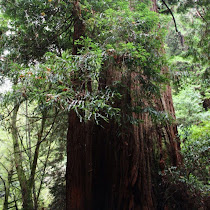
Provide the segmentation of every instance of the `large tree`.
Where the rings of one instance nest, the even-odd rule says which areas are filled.
[[[163,175],[167,166],[176,166],[180,163],[179,144],[176,127],[174,123],[175,117],[171,95],[171,91],[167,79],[168,71],[166,65],[163,47],[163,32],[158,18],[156,1],[144,0],[123,1],[117,0],[112,1],[106,0],[93,1],[63,0],[48,1],[38,0],[33,1],[19,0],[7,0],[1,2],[5,17],[9,18],[9,28],[2,27],[1,42],[2,50],[8,49],[10,53],[1,61],[4,74],[9,77],[17,76],[36,80],[34,84],[48,87],[37,90],[38,101],[43,106],[49,108],[49,104],[58,108],[65,109],[69,111],[69,126],[67,140],[67,208],[72,210],[95,209],[162,209],[168,204],[161,201]],[[45,63],[34,67],[33,77],[26,71],[23,76],[23,70],[16,72],[8,64],[11,60],[22,65],[32,66],[32,64]],[[33,97],[33,88],[26,87],[28,95]],[[48,51],[52,52],[43,56]]]
[[[179,153],[179,140],[177,136],[177,128],[173,121],[175,117],[170,87],[166,84],[163,88],[153,85],[161,82],[160,74],[162,76],[166,75],[168,71],[166,66],[158,60],[164,53],[161,41],[157,31],[160,30],[156,21],[156,26],[148,26],[147,18],[155,14],[145,10],[140,1],[130,1],[129,6],[122,9],[112,6],[113,12],[110,9],[105,11],[95,11],[106,14],[102,18],[108,19],[106,29],[111,31],[110,39],[118,35],[122,39],[115,39],[115,44],[110,41],[110,45],[100,73],[99,84],[99,88],[111,87],[117,89],[122,97],[115,101],[115,106],[121,109],[117,120],[111,119],[107,122],[103,122],[99,125],[92,121],[85,122],[81,122],[74,110],[69,113],[69,123],[67,149],[67,209],[76,210],[90,209],[111,210],[117,209],[121,210],[134,209],[163,209],[169,204],[165,203],[161,203],[161,177],[159,171],[163,174],[166,166],[176,166],[180,164],[181,160]],[[78,7],[75,13],[74,41],[88,34],[87,30],[81,19]],[[127,47],[124,54],[118,51],[124,51],[118,46],[125,46],[121,43],[126,43],[136,47],[136,51],[142,56],[137,56],[134,52],[129,55],[129,50]],[[157,12],[156,0],[152,0],[151,10]],[[80,54],[79,50],[83,46],[74,45],[74,53]],[[135,29],[127,23],[133,19],[132,25],[138,26]],[[148,28],[144,27],[142,19],[146,22]],[[125,24],[123,29],[121,29],[121,21]],[[150,36],[150,41],[144,37]],[[145,52],[151,54],[146,57]],[[139,36],[140,32],[143,38]],[[157,73],[157,67],[160,71]],[[113,19],[109,19],[111,15]],[[141,46],[141,50],[137,49]]]

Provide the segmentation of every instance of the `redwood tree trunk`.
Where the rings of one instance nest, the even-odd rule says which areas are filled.
[[[108,69],[103,76],[104,80],[102,84],[111,85],[114,81],[121,80],[127,88],[122,91],[123,97],[120,101],[116,102],[122,111],[122,115],[126,114],[130,114],[135,118],[142,121],[137,124],[126,123],[123,127],[112,121],[103,124],[103,126],[97,126],[94,122],[82,123],[72,110],[69,115],[69,125],[67,141],[67,210],[141,210],[164,209],[165,207],[160,205],[161,201],[158,196],[161,191],[159,187],[162,178],[159,175],[159,171],[164,172],[166,164],[177,166],[180,162],[179,147],[179,142],[177,138],[177,130],[176,126],[171,124],[161,125],[154,124],[147,113],[128,113],[126,106],[135,106],[135,93],[141,94],[140,85],[134,83],[132,78],[136,77],[134,72],[126,76],[121,72],[109,64]],[[170,87],[167,87],[159,99],[154,97],[153,103],[158,111],[167,111],[174,117],[174,110],[172,100]],[[153,10],[156,11],[156,5],[154,0]],[[145,107],[148,102],[144,101]]]

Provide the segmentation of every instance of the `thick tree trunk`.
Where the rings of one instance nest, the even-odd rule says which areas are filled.
[[[133,118],[140,120],[141,122],[137,124],[127,123],[121,126],[113,121],[106,123],[101,126],[96,125],[92,122],[85,123],[81,123],[75,113],[72,110],[69,115],[69,126],[67,140],[67,210],[141,210],[164,209],[160,204],[160,200],[158,196],[160,192],[159,185],[162,179],[159,175],[159,170],[163,173],[166,165],[172,165],[176,166],[180,163],[179,146],[179,142],[177,138],[177,129],[175,125],[169,124],[159,125],[153,123],[149,115],[145,113],[140,114],[127,112],[127,106],[135,107],[135,94],[141,94],[141,85],[133,82],[136,73],[131,73],[125,77],[121,71],[110,65],[102,77],[105,78],[102,84],[109,85],[120,79],[127,88],[122,90],[123,100],[116,102],[122,111],[122,115],[131,114]],[[167,87],[160,98],[153,98],[153,103],[158,111],[169,112],[174,118],[174,110],[172,100],[170,87]],[[153,10],[156,11],[156,4],[153,4]],[[148,106],[145,100],[143,105]]]
[[[177,133],[176,126],[171,125],[159,126],[153,124],[148,114],[132,114],[137,118],[143,121],[138,125],[128,124],[123,128],[119,126],[114,122],[105,123],[103,127],[95,125],[91,122],[87,123],[81,123],[73,110],[69,115],[69,121],[67,161],[67,209],[76,210],[90,209],[97,210],[151,209],[157,209],[159,204],[157,196],[159,192],[158,186],[161,181],[158,172],[164,170],[164,165],[168,163],[175,166],[179,164],[180,160],[179,151],[179,145],[176,137]],[[154,100],[159,111],[169,111],[172,115],[174,113],[169,86],[161,98]],[[130,95],[126,95],[120,106],[126,115],[125,103],[132,105],[132,100]],[[130,89],[134,88],[131,85]]]

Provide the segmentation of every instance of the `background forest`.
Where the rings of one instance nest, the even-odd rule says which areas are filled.
[[[73,110],[76,114],[80,122],[87,123],[92,120],[96,125],[103,127],[103,122],[116,121],[125,131],[127,123],[135,125],[142,122],[131,115],[122,116],[122,110],[127,108],[129,113],[147,113],[155,124],[162,125],[173,123],[177,125],[181,147],[182,163],[178,167],[169,165],[163,168],[159,167],[158,173],[163,181],[161,187],[165,192],[160,201],[163,205],[167,202],[171,203],[171,209],[209,209],[209,187],[210,109],[209,26],[209,0],[200,1],[190,0],[157,1],[158,13],[150,11],[152,1],[104,0],[95,1],[89,0],[76,1],[72,0],[1,0],[0,5],[0,116],[0,209],[66,209],[66,176],[68,115]],[[114,85],[102,85],[110,83],[102,80],[104,70],[107,63],[114,63],[113,68],[122,68],[125,74],[129,74],[128,68],[135,72],[140,68],[143,76],[139,76],[142,86],[141,93],[142,101],[148,100],[147,106],[139,105],[132,110],[129,106],[122,108],[119,102],[126,100],[121,91],[126,89],[126,82],[115,81]],[[156,110],[150,99],[159,96],[169,83],[171,87],[176,117],[175,123],[169,114]],[[168,71],[164,76],[161,72],[162,66],[168,66]],[[74,30],[76,24],[80,25],[78,31]],[[160,205],[157,209],[163,209]],[[78,36],[75,40],[76,31]],[[185,206],[186,201],[189,205]]]

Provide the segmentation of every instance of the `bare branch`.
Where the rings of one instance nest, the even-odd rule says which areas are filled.
[[[174,23],[175,29],[178,34],[180,38],[180,41],[183,48],[184,45],[184,40],[182,35],[180,31],[178,30],[175,18],[173,14],[173,13],[164,0],[162,0],[163,4],[166,6],[172,17]]]

